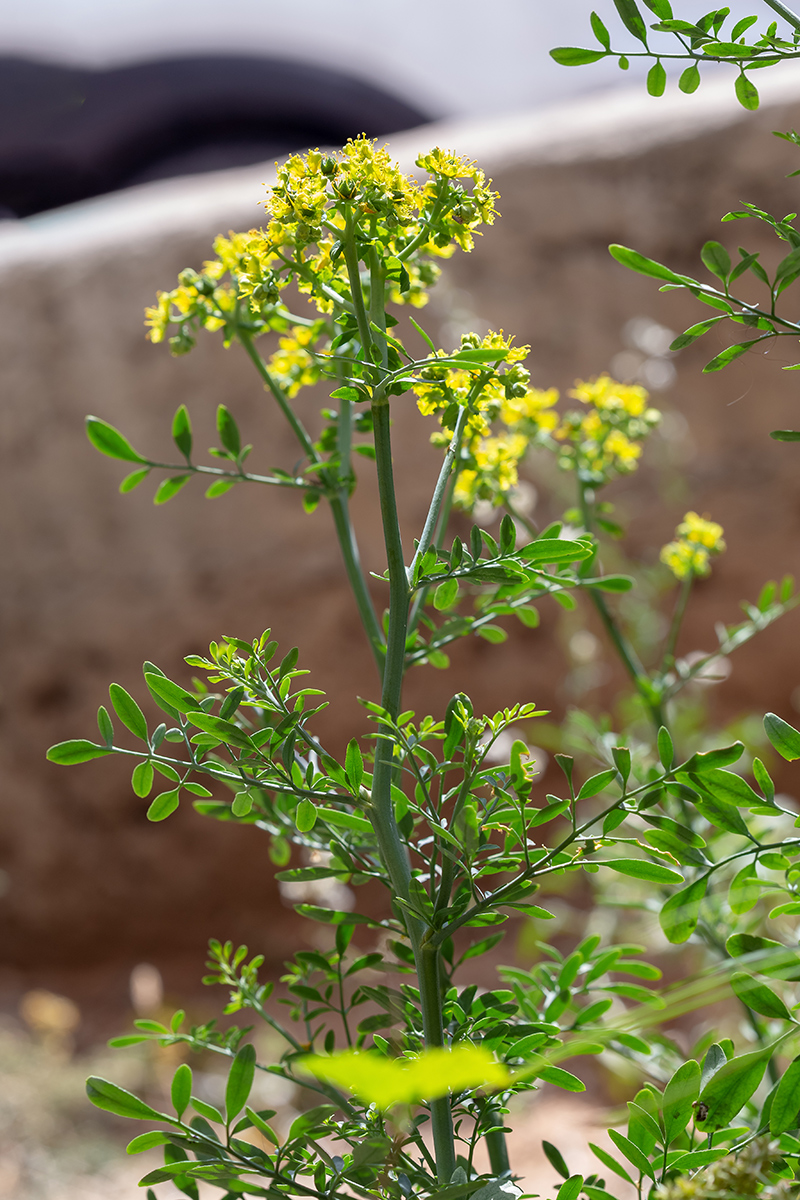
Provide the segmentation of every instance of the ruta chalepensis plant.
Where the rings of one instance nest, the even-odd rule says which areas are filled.
[[[203,328],[242,346],[297,439],[302,461],[288,470],[253,473],[233,415],[220,405],[213,466],[194,461],[190,415],[181,405],[172,426],[179,462],[153,462],[99,417],[88,418],[88,437],[101,452],[132,464],[123,492],[157,474],[157,504],[206,474],[211,498],[249,482],[294,489],[307,510],[329,503],[345,568],[377,670],[374,695],[363,703],[371,728],[338,758],[319,740],[313,719],[326,703],[292,648],[281,656],[269,631],[254,638],[225,637],[186,661],[204,676],[187,689],[149,661],[143,671],[148,700],[164,717],[155,727],[134,698],[116,683],[98,714],[100,740],[61,742],[48,756],[63,765],[114,755],[133,765],[132,786],[155,822],[169,817],[184,796],[204,816],[255,826],[284,883],[377,883],[385,896],[379,915],[304,902],[297,911],[330,929],[320,948],[299,950],[286,970],[283,1018],[248,949],[211,941],[209,981],[230,990],[227,1011],[263,1021],[283,1050],[261,1062],[247,1028],[143,1020],[117,1045],[152,1040],[230,1059],[222,1106],[197,1097],[188,1060],[175,1070],[167,1112],[100,1078],[89,1079],[88,1096],[98,1107],[147,1123],[128,1151],[164,1147],[164,1164],[141,1180],[151,1200],[167,1181],[196,1200],[201,1184],[233,1197],[500,1199],[518,1194],[506,1123],[516,1095],[545,1086],[580,1092],[585,1086],[569,1066],[587,1054],[622,1063],[639,1081],[621,1129],[609,1130],[616,1153],[595,1146],[596,1174],[573,1174],[556,1146],[547,1145],[558,1200],[608,1200],[620,1186],[663,1195],[788,1193],[800,1149],[800,1027],[794,1016],[800,839],[761,759],[751,759],[742,742],[684,745],[672,731],[688,683],[794,605],[793,583],[768,584],[737,627],[721,629],[719,651],[691,664],[676,658],[677,636],[693,583],[723,546],[717,523],[689,512],[663,556],[677,582],[674,619],[652,663],[642,662],[614,605],[634,579],[601,566],[615,528],[601,491],[611,479],[634,469],[659,418],[642,389],[602,377],[575,385],[576,409],[559,410],[556,392],[531,389],[523,348],[501,333],[465,336],[455,349],[439,348],[416,319],[402,341],[394,312],[422,307],[444,259],[494,221],[496,195],[475,165],[439,148],[417,159],[418,176],[404,176],[385,151],[361,137],[338,153],[295,156],[279,168],[263,228],[221,239],[202,271],[187,270],[148,314],[152,338],[183,354]],[[530,702],[485,716],[460,692],[441,713],[420,716],[403,709],[403,677],[410,664],[447,665],[446,646],[464,636],[502,642],[509,617],[533,627],[542,602],[573,608],[585,598],[595,607],[647,721],[642,731],[605,729],[580,759],[561,753],[559,794],[540,795],[529,746],[542,713]],[[602,893],[614,879],[616,903],[656,908],[669,943],[695,942],[705,962],[698,974],[666,987],[639,947],[587,931],[566,951],[541,940],[533,968],[500,968],[500,987],[487,991],[470,978],[470,963],[499,944],[506,918],[519,913],[543,931],[552,915],[536,893],[581,873]],[[422,528],[403,535],[398,522],[391,443],[391,408],[414,403],[430,417],[444,457]],[[518,468],[530,446],[550,452],[575,483],[575,503],[561,521],[537,530],[518,504]],[[375,460],[385,544],[385,571],[378,586],[367,586],[349,513],[357,453]],[[734,996],[749,1030],[744,1048],[710,1031],[686,1052],[671,1023],[693,1008]],[[258,1107],[257,1071],[287,1079],[309,1098],[288,1130],[272,1127],[273,1111]],[[504,512],[496,537],[475,524],[466,540],[447,532],[453,507],[470,512],[480,500]],[[331,398],[319,429],[307,429],[292,403],[300,387],[325,382]],[[769,715],[765,732],[780,755],[800,759],[800,732]],[[263,357],[259,343],[278,334],[278,349]],[[483,1142],[490,1168],[480,1172],[475,1150]]]

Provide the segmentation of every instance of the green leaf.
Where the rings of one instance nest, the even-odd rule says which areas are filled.
[[[169,1135],[162,1131],[151,1131],[138,1136],[129,1143],[126,1148],[126,1153],[131,1155],[140,1153],[159,1146],[169,1144],[170,1140]]]
[[[589,1147],[598,1159],[610,1170],[634,1186],[634,1180],[624,1168],[605,1150],[590,1142]]]
[[[317,807],[317,818],[328,824],[348,829],[363,834],[373,834],[373,828],[369,820],[351,813],[327,807]]]
[[[622,746],[616,746],[612,748],[612,754],[616,767],[624,782],[627,782],[630,775],[631,767],[631,754],[629,748]]]
[[[744,972],[736,972],[731,977],[731,985],[738,998],[749,1008],[763,1016],[776,1019],[791,1020],[791,1014],[780,997],[764,984],[760,983],[752,976]],[[800,1108],[800,1098],[797,1106]]]
[[[503,644],[507,639],[507,633],[501,627],[489,624],[478,627],[475,631],[480,637],[492,644]]]
[[[576,1200],[582,1189],[584,1180],[582,1175],[573,1175],[568,1178],[559,1188],[556,1194],[556,1200]]]
[[[307,799],[303,799],[298,803],[295,815],[295,822],[298,832],[304,833],[312,830],[316,822],[317,816],[317,809],[311,800]]]
[[[143,469],[132,472],[123,479],[119,487],[120,494],[126,494],[133,490],[147,478],[150,473],[150,468],[148,467]]]
[[[155,798],[149,807],[146,815],[148,820],[152,822],[158,822],[163,820],[170,816],[177,808],[179,804],[180,787],[161,793]]]
[[[586,579],[583,583],[583,586],[610,593],[622,593],[631,590],[634,584],[634,580],[630,576],[616,575],[610,576],[600,576]]]
[[[241,451],[241,439],[237,424],[225,405],[219,404],[217,411],[217,428],[222,446],[237,458]]]
[[[605,50],[610,50],[610,36],[608,30],[597,13],[593,11],[590,16],[590,21],[592,29],[597,39]]]
[[[729,905],[733,913],[741,915],[751,910],[755,905],[760,897],[760,891],[755,864],[750,862],[734,876],[729,888]]]
[[[724,281],[730,272],[731,268],[731,261],[728,252],[718,241],[707,241],[701,251],[701,259],[709,271],[717,277]]]
[[[537,628],[540,623],[540,616],[538,610],[532,606],[527,605],[514,608],[514,615],[519,619],[522,624],[528,628]]]
[[[637,6],[634,0],[614,0],[615,7],[625,27],[639,40],[646,45],[647,41],[647,33],[645,25]]]
[[[206,490],[205,497],[209,499],[216,498],[227,493],[235,484],[235,480],[225,479],[220,479],[210,485]]]
[[[183,783],[184,789],[197,796],[204,798],[211,798],[212,794],[207,788],[202,785],[193,782]]]
[[[181,490],[191,477],[188,473],[183,475],[177,475],[163,480],[157,489],[154,498],[154,504],[159,505],[166,503],[168,501]]]
[[[657,743],[659,758],[662,764],[666,770],[671,770],[674,760],[674,749],[672,739],[667,729],[662,725],[659,729],[657,737]]]
[[[153,1120],[163,1120],[165,1116],[147,1105],[133,1094],[102,1078],[91,1076],[86,1083],[86,1093],[92,1104],[101,1109],[130,1119]]]
[[[763,720],[764,729],[774,749],[787,761],[794,761],[800,758],[800,732],[774,713],[767,713]]]
[[[586,1085],[575,1075],[559,1067],[553,1066],[547,1066],[537,1071],[537,1077],[552,1085],[573,1093],[586,1091]]]
[[[695,92],[699,86],[701,79],[699,70],[697,66],[693,64],[684,70],[679,78],[678,85],[680,90],[687,94],[691,94]]]
[[[550,55],[558,64],[566,66],[575,66],[593,63],[604,57],[606,52],[573,47],[557,47],[550,50]]]
[[[114,728],[107,710],[102,704],[98,709],[97,719],[99,732],[109,748],[113,745],[114,735]]]
[[[525,818],[528,828],[536,827],[549,822],[569,810],[570,806],[570,800],[555,800],[538,810],[534,810],[532,818],[529,815],[530,810],[526,810]]]
[[[774,1137],[798,1126],[798,1114],[800,1110],[800,1056],[794,1058],[784,1073],[773,1098],[769,1120],[770,1132]]]
[[[684,276],[679,275],[666,266],[648,258],[633,250],[618,244],[610,244],[609,251],[614,258],[624,266],[648,276],[681,285],[694,282]]]
[[[610,768],[595,775],[586,781],[582,786],[575,800],[582,800],[595,796],[617,777],[617,768]]]
[[[685,1130],[693,1115],[693,1106],[700,1090],[701,1068],[697,1061],[690,1059],[679,1067],[670,1078],[664,1090],[662,1107],[665,1135],[666,1147]]]
[[[457,579],[448,579],[439,585],[435,590],[433,602],[435,607],[439,612],[451,608],[458,598],[459,590],[459,585]]]
[[[101,746],[84,739],[73,739],[56,744],[49,749],[46,756],[48,761],[62,765],[73,765],[89,761],[93,759],[105,756],[111,752],[107,747]]]
[[[745,342],[734,344],[723,351],[709,362],[703,369],[703,373],[711,373],[722,369],[737,358],[743,354],[761,339],[754,339]]]
[[[148,461],[136,452],[124,436],[110,424],[96,417],[88,416],[86,420],[86,430],[89,440],[96,449],[107,456],[125,461],[144,463]]]
[[[743,742],[738,741],[729,746],[708,751],[695,753],[687,762],[682,765],[681,770],[699,773],[726,766],[739,760],[745,749]]]
[[[217,1123],[224,1124],[222,1115],[217,1108],[201,1100],[192,1095],[191,1102],[192,1107],[203,1117],[207,1120]]]
[[[178,448],[188,460],[191,456],[192,446],[192,430],[190,418],[185,405],[181,404],[175,414],[172,426],[172,437]]]
[[[276,1146],[280,1145],[280,1140],[278,1136],[264,1118],[265,1115],[274,1115],[271,1110],[264,1110],[264,1115],[247,1106],[245,1109],[246,1115],[251,1123],[252,1127],[257,1129],[263,1135]]]
[[[609,868],[623,875],[634,878],[656,883],[677,884],[684,882],[683,876],[678,872],[662,864],[640,859],[627,858],[614,860],[597,860],[598,864]]]
[[[735,807],[720,800],[709,793],[696,796],[693,800],[694,805],[704,818],[717,827],[742,836],[748,837],[747,827],[741,816]],[[699,788],[704,786],[702,777],[690,776]]]
[[[225,1098],[226,1116],[229,1124],[245,1106],[253,1084],[256,1061],[255,1047],[248,1043],[238,1051],[231,1066],[226,1087]]]
[[[657,60],[648,72],[646,83],[648,93],[652,96],[659,97],[663,95],[666,87],[666,72],[660,60]]]
[[[506,936],[502,933],[494,934],[471,945],[461,956],[459,964],[472,958],[478,957],[488,952]]]
[[[716,799],[734,807],[749,807],[763,804],[763,800],[742,777],[733,772],[713,766],[704,771],[702,777],[703,788],[708,790]]]
[[[245,750],[251,750],[255,748],[253,741],[247,733],[232,722],[205,712],[199,709],[194,711],[187,711],[186,716],[189,721],[198,728],[217,737],[227,744]]]
[[[541,537],[516,550],[517,556],[527,563],[540,564],[582,560],[588,558],[592,552],[592,548],[585,543],[571,540],[546,537]]]
[[[362,924],[377,928],[381,927],[381,921],[365,915],[348,911],[335,910],[316,905],[301,903],[294,906],[295,910],[302,916],[320,923],[335,925],[349,925]]]
[[[154,673],[145,669],[144,678],[151,693],[157,701],[162,700],[166,702],[170,709],[185,713],[198,707],[200,701],[199,697],[188,692],[162,674]]]
[[[364,775],[364,766],[362,753],[357,740],[354,738],[348,743],[345,760],[345,771],[349,786],[354,794],[358,795]]]
[[[154,772],[153,765],[148,759],[137,764],[132,773],[131,781],[131,785],[135,795],[141,798],[147,797],[152,789],[153,784]]]
[[[234,817],[243,817],[249,814],[253,806],[253,797],[251,793],[245,790],[236,793],[231,805],[231,811]]]
[[[135,700],[128,694],[126,690],[116,683],[112,683],[109,688],[109,693],[115,712],[124,725],[139,739],[147,742],[148,734],[147,724],[144,715]]]
[[[543,1140],[542,1145],[546,1156],[551,1165],[565,1180],[570,1178],[570,1172],[560,1151],[552,1144]]]
[[[735,94],[741,105],[746,109],[752,111],[758,109],[759,105],[759,97],[758,90],[746,74],[742,73],[737,78],[735,84]],[[741,46],[736,48],[741,50]]]
[[[654,1180],[655,1178],[654,1172],[649,1160],[642,1150],[627,1137],[614,1129],[609,1129],[608,1133],[611,1140],[629,1162],[642,1174]]]
[[[767,1064],[775,1049],[773,1044],[747,1054],[735,1057],[723,1064],[701,1090],[695,1124],[704,1132],[710,1132],[727,1127],[757,1089],[763,1077]]]
[[[502,361],[508,354],[507,350],[499,348],[466,348],[449,356],[453,361],[478,364],[493,364]]]
[[[783,952],[787,948],[781,943],[772,939],[743,933],[730,935],[725,944],[726,952],[733,957],[738,957],[763,951]]]
[[[171,1088],[171,1099],[179,1121],[191,1100],[193,1074],[190,1067],[184,1063],[177,1068],[173,1077]]]
[[[680,944],[686,941],[695,930],[699,917],[700,906],[707,890],[708,879],[704,876],[696,880],[688,886],[670,896],[660,909],[659,918],[662,929],[669,942],[673,944]]]
[[[671,1162],[670,1169],[680,1173],[696,1170],[700,1167],[706,1167],[729,1152],[725,1147],[718,1147],[709,1149],[692,1151],[681,1154]]]
[[[776,431],[771,431],[769,436],[775,440],[786,442],[800,441],[800,431],[788,430],[774,430]]]

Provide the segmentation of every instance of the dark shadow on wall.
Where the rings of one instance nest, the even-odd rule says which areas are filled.
[[[147,62],[102,71],[0,57],[0,217],[22,217],[146,181],[251,164],[312,146],[337,145],[360,133],[378,137],[423,124],[429,117],[400,99],[364,81],[308,63],[252,57],[229,56],[184,58]]]

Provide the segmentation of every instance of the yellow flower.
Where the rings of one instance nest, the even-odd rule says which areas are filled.
[[[559,392],[555,387],[545,390],[531,389],[522,396],[505,397],[502,403],[500,413],[501,419],[507,426],[512,427],[526,420],[531,421],[542,430],[549,431],[555,429],[558,424],[558,415],[550,410],[559,400]]]
[[[724,551],[726,547],[723,537],[723,529],[719,524],[702,517],[694,512],[688,512],[676,530],[676,538],[661,549],[660,558],[677,579],[682,580],[691,575],[702,577],[710,573],[710,556]]]
[[[676,533],[688,542],[697,543],[709,549],[711,553],[724,551],[726,547],[723,538],[723,529],[721,525],[706,518],[701,518],[697,513],[690,511],[685,514],[684,520],[677,528]]]
[[[594,404],[598,409],[610,411],[623,411],[634,418],[640,416],[645,410],[648,393],[643,387],[636,385],[626,385],[613,380],[605,373],[591,381],[577,381],[573,390],[569,393],[571,397],[586,403]]]
[[[605,440],[604,446],[605,452],[617,458],[617,466],[628,468],[641,456],[642,450],[641,446],[631,442],[620,430],[613,430]]]

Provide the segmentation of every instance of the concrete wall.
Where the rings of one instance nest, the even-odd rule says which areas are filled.
[[[288,948],[292,921],[272,915],[277,900],[259,835],[202,820],[188,809],[161,826],[149,826],[117,761],[65,770],[43,761],[50,742],[93,733],[94,712],[114,679],[142,698],[141,661],[149,657],[180,678],[183,657],[226,631],[249,637],[271,624],[284,647],[297,643],[316,684],[334,695],[321,727],[333,747],[365,728],[355,695],[375,696],[375,682],[341,572],[327,514],[304,515],[292,495],[241,488],[212,504],[191,484],[164,509],[151,506],[152,487],[119,497],[120,465],[95,454],[83,437],[82,417],[90,411],[124,428],[137,448],[167,453],[170,416],[183,400],[191,409],[199,446],[213,444],[213,411],[221,400],[233,411],[261,467],[292,465],[296,450],[243,354],[208,336],[188,358],[177,360],[143,340],[142,309],[182,266],[201,264],[215,231],[257,224],[266,167],[151,185],[0,229],[2,436],[2,675],[0,759],[3,781],[0,864],[9,874],[0,927],[1,960],[31,980],[44,968],[188,959],[195,975],[207,936],[240,937],[279,959]],[[677,330],[700,318],[697,302],[623,270],[608,257],[607,243],[619,240],[685,270],[695,270],[702,241],[720,235],[719,216],[745,198],[782,214],[797,207],[796,151],[769,133],[800,123],[800,77],[792,71],[763,82],[764,104],[759,114],[744,114],[724,88],[657,101],[627,94],[502,122],[431,127],[397,138],[392,148],[409,168],[418,149],[441,142],[481,158],[502,194],[502,219],[470,255],[449,263],[444,296],[424,318],[432,328],[476,316],[531,343],[534,383],[561,386],[606,368],[625,347],[622,329],[631,318],[645,317]],[[798,425],[796,377],[777,368],[792,357],[782,344],[765,361],[749,356],[721,375],[701,377],[700,366],[725,343],[705,341],[676,359],[677,383],[656,401],[686,417],[650,452],[653,464],[615,488],[621,508],[632,518],[631,548],[653,559],[687,506],[724,519],[730,551],[698,594],[682,649],[713,647],[713,619],[736,620],[738,598],[754,598],[763,580],[797,566],[800,481],[796,449],[769,440],[769,429]],[[408,679],[408,706],[437,711],[461,687],[487,709],[527,698],[565,708],[557,615],[548,611],[539,631],[515,629],[505,648],[474,640],[459,647],[450,673],[418,670]],[[740,655],[718,703],[724,715],[773,707],[790,717],[789,696],[797,684],[796,613]],[[439,460],[411,403],[395,405],[396,460],[407,542],[422,525],[426,496]],[[355,506],[368,567],[381,570],[377,507],[369,464]],[[775,254],[756,227],[722,226],[722,240]],[[299,400],[312,419],[322,397]],[[685,469],[687,488],[675,484],[675,468]]]

